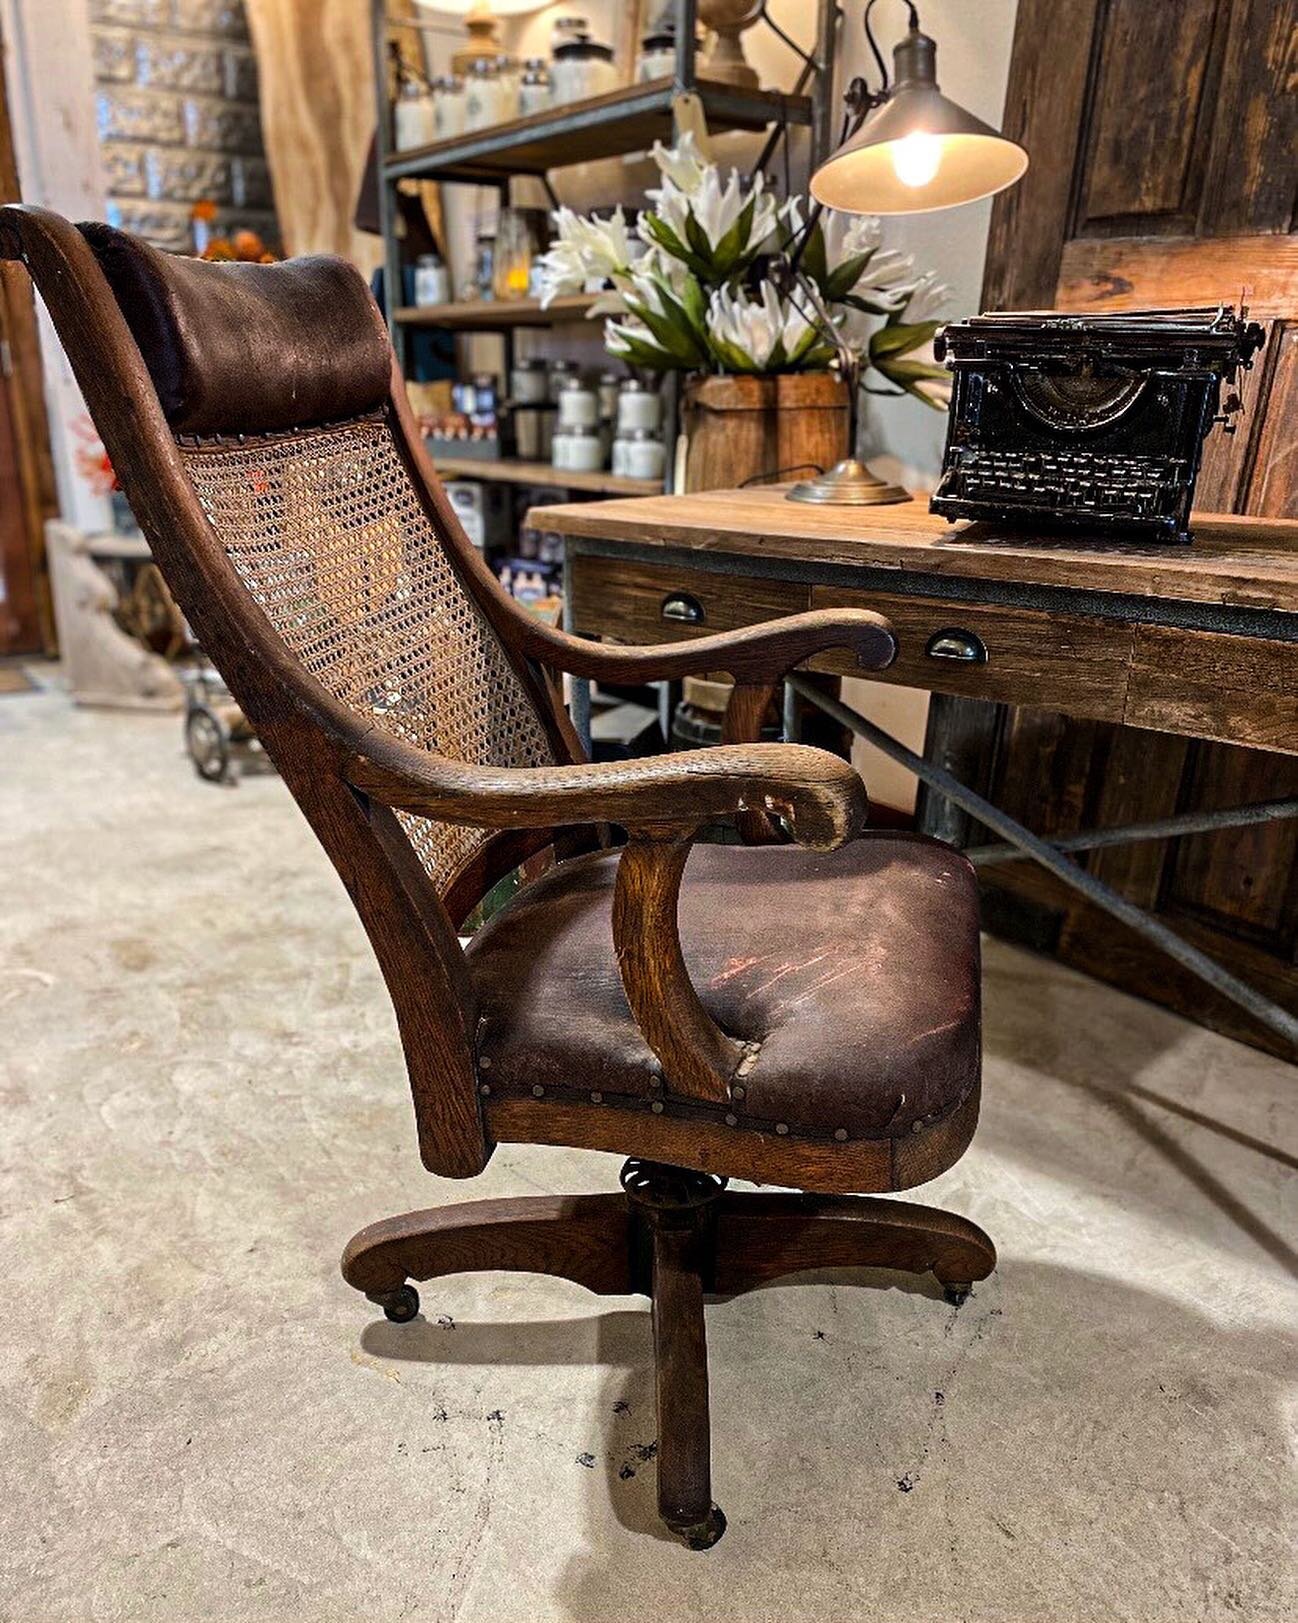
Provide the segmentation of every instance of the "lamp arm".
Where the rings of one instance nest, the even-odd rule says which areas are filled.
[[[887,96],[890,86],[890,78],[885,61],[871,27],[871,14],[878,0],[867,0],[863,17],[863,23],[867,43],[878,66],[881,78],[881,100]],[[911,0],[904,0],[908,11],[908,25],[911,30],[919,30],[920,23],[916,4]]]

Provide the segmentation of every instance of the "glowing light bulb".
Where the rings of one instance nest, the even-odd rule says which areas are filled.
[[[890,144],[892,163],[896,177],[901,184],[913,188],[925,186],[933,180],[940,166],[942,154],[942,141],[940,136],[921,131],[916,131]]]

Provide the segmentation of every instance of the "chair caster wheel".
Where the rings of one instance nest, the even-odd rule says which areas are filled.
[[[718,1542],[726,1530],[727,1524],[725,1514],[714,1504],[706,1518],[701,1522],[693,1524],[669,1524],[690,1550],[703,1551],[711,1548]]]
[[[944,1299],[952,1306],[958,1308],[968,1299],[972,1292],[972,1284],[943,1284]]]
[[[387,1319],[394,1323],[407,1323],[415,1318],[420,1308],[420,1299],[417,1291],[412,1285],[406,1284],[378,1300]]]

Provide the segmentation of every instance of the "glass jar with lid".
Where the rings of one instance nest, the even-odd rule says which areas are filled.
[[[577,39],[587,37],[589,33],[589,25],[584,17],[568,14],[555,17],[552,22],[550,44],[551,58],[563,46]]]
[[[636,479],[661,481],[664,475],[666,455],[664,443],[648,429],[633,429],[628,439],[624,439],[623,470],[627,476]]]
[[[521,105],[522,68],[518,58],[506,56],[499,59],[497,73],[497,89],[496,108],[497,122],[509,122],[520,117]]]
[[[486,58],[479,58],[474,61],[465,82],[465,130],[470,131],[484,129],[499,122],[499,70],[496,61]]]
[[[598,425],[599,417],[598,395],[575,374],[564,379],[558,393],[558,411],[559,423],[566,428],[585,427],[594,428]]]
[[[547,110],[552,104],[552,92],[549,65],[545,58],[530,58],[525,61],[520,87],[520,116],[526,116]]]
[[[577,375],[578,369],[574,362],[565,358],[557,358],[550,361],[548,366],[549,400],[557,402],[561,388],[566,379]]]
[[[623,382],[619,390],[617,420],[618,434],[628,436],[634,429],[645,429],[655,433],[661,429],[661,395],[648,389],[642,381],[636,378],[629,378]]]
[[[562,431],[566,439],[566,467],[575,472],[597,472],[603,468],[605,455],[603,442],[597,428],[589,425],[577,425]],[[560,437],[557,431],[556,440]]]
[[[407,151],[431,144],[436,139],[434,102],[427,86],[413,77],[406,77],[402,81],[394,110],[394,144],[397,151]]]
[[[664,27],[654,29],[643,38],[636,62],[635,79],[637,83],[645,83],[659,78],[673,76],[675,69],[675,33]]]
[[[435,79],[433,101],[435,136],[437,140],[449,139],[464,133],[466,117],[466,98],[464,81],[456,75],[447,75]]]
[[[619,81],[612,48],[585,36],[572,39],[555,50],[551,76],[554,102],[559,105],[594,98],[617,89]]]
[[[414,299],[416,306],[426,307],[444,304],[450,301],[450,283],[448,270],[440,256],[434,253],[419,256],[416,262],[414,278]]]
[[[547,364],[540,356],[515,361],[511,373],[511,395],[515,404],[522,405],[545,404],[549,398]]]

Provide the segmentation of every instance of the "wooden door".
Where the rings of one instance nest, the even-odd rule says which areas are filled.
[[[1269,341],[1244,390],[1248,414],[1236,435],[1211,437],[1196,501],[1201,508],[1298,517],[1298,245],[1294,216],[1298,155],[1298,0],[1020,0],[1006,106],[1005,129],[1028,148],[1033,163],[1022,185],[999,198],[993,213],[983,307],[1118,310],[1241,301],[1269,328]],[[1019,710],[999,717],[986,748],[993,798],[1046,835],[1298,794],[1298,759]],[[1105,851],[1089,858],[1090,868],[1287,1006],[1298,1011],[1298,823],[1287,822]],[[987,873],[987,915],[992,927],[1230,1033],[1275,1049],[1280,1040],[1029,863]]]

